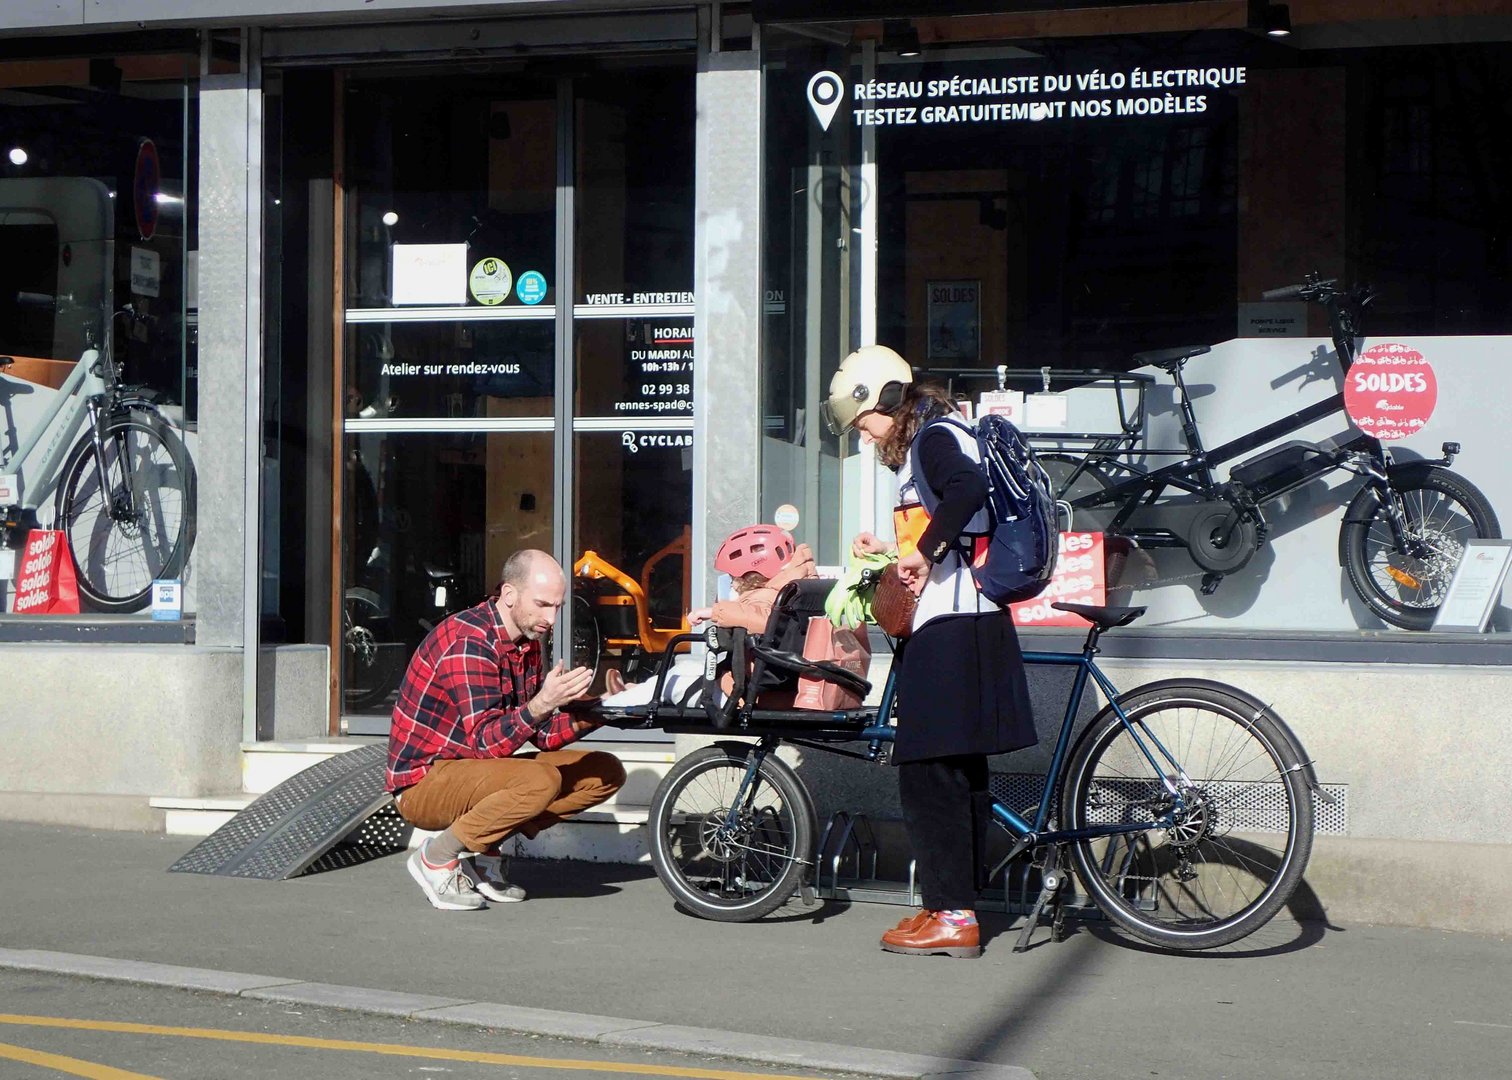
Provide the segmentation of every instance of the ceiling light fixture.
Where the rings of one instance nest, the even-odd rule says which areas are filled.
[[[1247,28],[1252,31],[1260,32],[1277,39],[1288,37],[1292,32],[1289,9],[1286,3],[1272,3],[1267,0],[1248,0]]]
[[[884,23],[882,45],[883,50],[896,53],[899,57],[910,58],[920,55],[922,48],[918,32],[910,20],[889,20]]]

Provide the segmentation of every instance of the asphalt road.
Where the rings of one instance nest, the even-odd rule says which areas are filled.
[[[114,983],[45,973],[0,970],[0,1079],[31,1080],[83,1075],[94,1080],[262,1080],[275,1077],[317,1077],[321,1080],[384,1080],[408,1076],[453,1080],[622,1080],[627,1077],[674,1077],[713,1080],[772,1080],[777,1077],[818,1078],[836,1074],[792,1069],[770,1069],[725,1059],[652,1050],[611,1053],[602,1047],[559,1039],[400,1019],[303,1005],[298,1006],[159,987]]]
[[[1072,922],[1070,940],[1052,944],[1043,930],[1027,953],[1012,952],[1018,918],[987,916],[987,947],[981,960],[900,957],[878,951],[877,939],[904,911],[879,904],[792,906],[750,925],[710,923],[681,913],[647,867],[515,861],[515,878],[532,891],[530,901],[473,913],[440,913],[428,907],[397,856],[280,883],[164,873],[193,840],[0,823],[0,852],[9,867],[0,886],[0,949],[39,950],[213,970],[745,1033],[759,1040],[797,1040],[1027,1067],[1041,1080],[1402,1080],[1512,1078],[1512,942],[1492,936],[1362,924],[1277,920],[1235,946],[1192,956],[1149,950],[1099,922]]]

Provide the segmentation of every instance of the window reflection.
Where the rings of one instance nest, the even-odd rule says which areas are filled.
[[[664,653],[669,637],[681,631],[690,602],[690,550],[692,433],[627,429],[619,432],[581,433],[574,439],[576,517],[574,619],[588,618],[599,641],[601,666],[617,668],[635,676],[649,659]]]
[[[387,711],[408,658],[430,628],[446,614],[480,602],[491,588],[507,555],[521,547],[552,548],[553,478],[552,436],[548,433],[361,433],[345,437],[343,682],[347,712]]]

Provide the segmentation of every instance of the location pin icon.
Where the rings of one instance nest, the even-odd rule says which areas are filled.
[[[827,131],[840,104],[843,94],[843,84],[839,76],[833,72],[827,70],[816,73],[809,81],[807,88],[807,96],[813,110],[823,129]]]

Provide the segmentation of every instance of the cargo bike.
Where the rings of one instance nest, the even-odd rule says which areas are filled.
[[[1015,862],[1033,867],[1039,886],[1016,947],[1023,948],[1042,917],[1049,916],[1054,938],[1062,938],[1072,870],[1098,909],[1133,936],[1163,949],[1200,950],[1231,944],[1263,926],[1284,906],[1302,878],[1312,848],[1316,800],[1331,803],[1297,737],[1270,707],[1235,687],[1203,679],[1162,680],[1120,692],[1096,663],[1101,635],[1136,620],[1145,609],[1055,604],[1084,618],[1090,626],[1080,652],[1024,652],[1025,663],[1073,668],[1066,709],[1035,804],[1014,806],[994,795],[989,820],[1007,839],[1007,853],[982,879],[991,880]],[[871,685],[845,669],[804,659],[800,652],[809,617],[821,615],[831,581],[793,582],[780,594],[764,634],[713,628],[672,640],[704,643],[706,688],[695,705],[663,701],[663,687],[674,657],[670,647],[656,673],[656,691],[649,704],[592,710],[607,725],[715,736],[714,743],[683,757],[663,779],[652,800],[648,821],[651,860],[662,883],[684,909],[706,919],[739,923],[767,916],[816,880],[818,826],[813,797],[801,777],[777,752],[782,744],[886,763],[896,726],[894,674],[890,670],[876,706],[821,712],[763,705],[802,675],[840,683],[867,699]],[[1078,733],[1076,722],[1090,681],[1107,702]],[[729,670],[735,683],[727,695],[709,690],[719,670]]]

